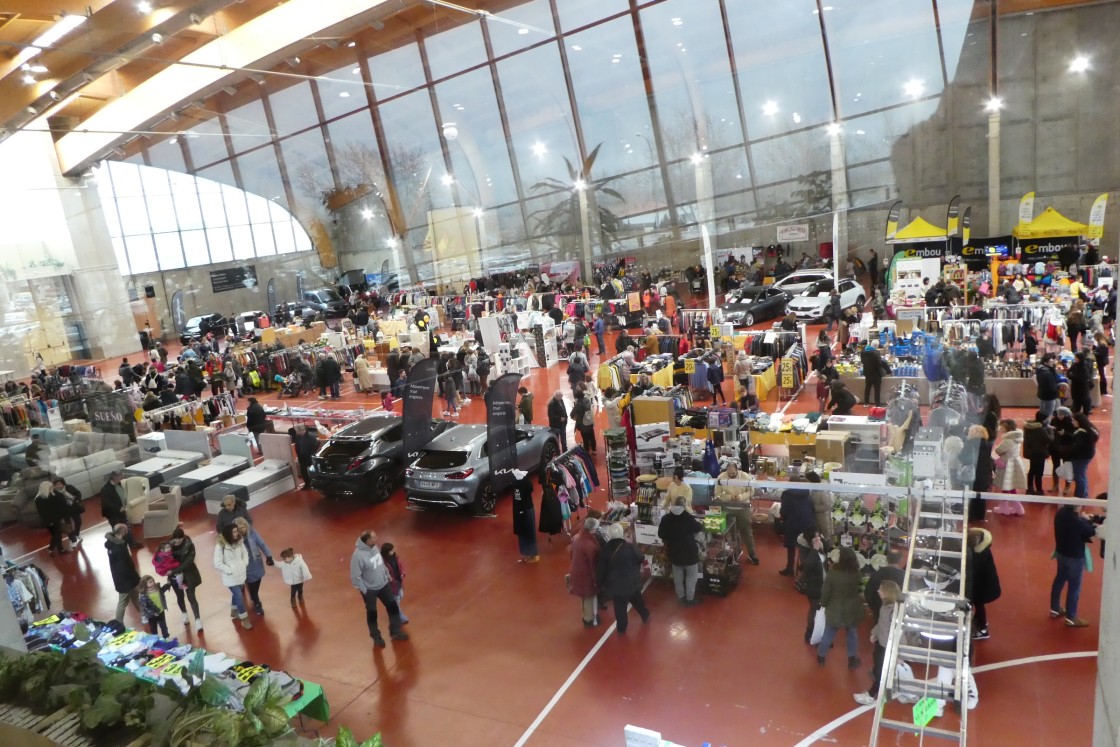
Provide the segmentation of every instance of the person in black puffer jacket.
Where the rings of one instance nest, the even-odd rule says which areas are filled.
[[[1099,438],[1099,433],[1090,422],[1086,413],[1076,413],[1073,417],[1076,429],[1070,437],[1070,444],[1066,455],[1072,463],[1076,497],[1085,499],[1089,498],[1087,472],[1089,463],[1096,456],[1096,445]]]
[[[1037,397],[1040,403],[1038,408],[1049,417],[1054,414],[1060,403],[1060,395],[1055,365],[1056,356],[1052,353],[1047,353],[1042,356],[1041,363],[1036,370],[1035,376],[1037,387]]]
[[[801,579],[804,593],[809,602],[804,640],[806,644],[810,644],[817,611],[820,607],[820,600],[825,574],[828,564],[828,548],[821,534],[815,529],[808,529],[797,539],[800,555]]]
[[[1024,425],[1023,457],[1027,459],[1029,466],[1027,480],[1027,494],[1044,495],[1042,483],[1046,459],[1050,456],[1054,440],[1053,430],[1046,425],[1046,414],[1039,410],[1032,421],[1027,421]]]
[[[786,576],[792,576],[794,572],[795,553],[798,546],[798,538],[808,530],[815,528],[816,521],[812,503],[810,490],[801,487],[786,489],[781,496],[780,517],[783,523],[783,543],[787,550],[787,561],[786,566],[779,574]]]
[[[696,540],[696,535],[703,531],[703,526],[694,515],[686,510],[687,498],[679,497],[669,511],[661,518],[658,529],[658,537],[663,541],[668,558],[671,563],[675,589],[680,603],[685,606],[691,606],[699,602],[695,595],[696,585],[699,568],[699,547]]]
[[[842,382],[838,380],[834,380],[829,384],[830,389],[831,399],[829,406],[833,408],[833,414],[838,415],[850,415],[853,407],[858,403],[856,396],[846,388]]]
[[[625,635],[628,625],[627,605],[632,605],[644,623],[648,622],[650,614],[646,606],[642,595],[640,570],[643,562],[643,557],[634,546],[623,538],[623,527],[616,522],[608,528],[608,543],[599,553],[596,570],[598,585],[604,595],[613,600],[618,635]]]
[[[1084,351],[1080,350],[1075,353],[1075,361],[1070,365],[1067,375],[1070,385],[1071,409],[1074,414],[1083,412],[1087,415],[1091,413],[1092,405],[1091,399],[1092,381],[1092,375],[1090,365],[1087,361],[1087,357]]]

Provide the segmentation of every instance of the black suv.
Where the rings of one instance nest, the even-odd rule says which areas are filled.
[[[375,415],[364,419],[337,432],[315,455],[308,470],[312,487],[330,497],[361,496],[376,504],[388,500],[404,473],[403,430],[403,418],[391,415]],[[454,423],[443,420],[432,420],[431,438],[440,434]]]
[[[228,321],[222,314],[212,313],[194,317],[188,320],[180,335],[180,341],[184,346],[203,337],[208,333],[212,332],[217,336],[224,336],[228,328]]]

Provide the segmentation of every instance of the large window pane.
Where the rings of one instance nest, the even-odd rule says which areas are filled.
[[[529,45],[538,43],[555,35],[553,18],[548,0],[531,0],[497,13],[495,18],[488,18],[486,22],[494,55],[500,56],[514,52]]]
[[[232,164],[228,161],[223,161],[207,168],[196,171],[196,176],[215,182],[232,186],[237,186],[236,179],[232,168]]]
[[[432,79],[437,80],[457,73],[485,61],[486,57],[480,22],[472,21],[424,38],[424,43]]]
[[[727,12],[749,136],[753,139],[830,121],[833,117],[827,68],[816,2],[812,0],[787,0],[777,3],[726,3]]]
[[[255,223],[251,225],[255,250],[257,257],[271,256],[277,254],[277,248],[273,234],[272,225],[269,223]]]
[[[524,52],[496,64],[523,189],[531,190],[534,185],[548,178],[568,179],[563,158],[577,162],[578,147],[558,50],[550,44]]]
[[[203,218],[207,227],[215,228],[227,225],[224,200],[221,184],[200,179],[198,183],[198,194]]]
[[[154,237],[157,256],[161,270],[179,269],[185,266],[179,232],[157,233]]]
[[[579,113],[588,150],[601,146],[595,168],[596,174],[609,174],[653,164],[655,154],[636,147],[628,154],[626,144],[639,134],[653,139],[649,110],[636,51],[633,25],[630,17],[624,17],[571,36],[567,38],[569,64]]]
[[[284,188],[276,158],[274,148],[270,145],[237,157],[242,183],[242,187],[245,191],[265,197],[286,205],[286,200]]]
[[[422,64],[417,44],[413,43],[370,57],[369,63],[374,91],[378,100],[382,100],[425,84]]]
[[[175,201],[175,209],[178,225],[181,230],[202,229],[203,223],[197,193],[195,177],[168,172]]]
[[[255,256],[253,235],[250,225],[233,226],[231,225],[229,230],[233,248],[234,258],[240,260],[247,259],[251,259]]]
[[[245,194],[236,188],[223,185],[222,190],[222,198],[225,209],[226,224],[232,226],[249,224],[249,220]]]
[[[228,158],[229,153],[220,123],[216,118],[194,125],[186,136],[186,144],[191,156],[193,166],[197,170],[215,162]]]
[[[181,146],[177,137],[164,139],[149,146],[148,151],[149,160],[152,166],[168,169],[174,171],[186,171]]]
[[[209,253],[205,230],[188,230],[181,233],[181,239],[185,256],[188,266],[197,266],[211,263]]]
[[[557,8],[561,25],[564,30],[569,30],[581,27],[628,9],[627,0],[557,0]]]
[[[144,197],[120,197],[118,201],[118,209],[120,214],[122,234],[126,236],[150,233],[150,226]]]
[[[125,244],[129,257],[131,270],[133,274],[149,273],[159,271],[153,240],[151,234],[145,234],[125,237]]]
[[[489,206],[517,200],[517,196],[489,68],[483,68],[438,85],[436,89],[438,103],[445,120],[454,115],[458,136],[448,143],[454,174],[460,189],[460,198],[466,206]]]
[[[359,108],[367,107],[367,98],[360,67],[355,61],[316,80],[324,117],[327,121],[342,116]]]
[[[452,207],[451,191],[444,181],[447,174],[427,91],[421,90],[382,105],[380,110],[392,161],[394,182],[406,216],[412,226],[427,225],[426,207]]]
[[[311,93],[310,82],[301,81],[295,84],[268,94],[277,136],[281,137],[306,128],[316,123],[317,117]]]
[[[833,11],[826,12],[824,20],[841,113],[845,117],[898,104],[940,92],[944,89],[932,3],[899,3],[892,0],[864,0],[858,3],[838,4]]]
[[[216,228],[206,228],[206,235],[210,251],[211,261],[215,263],[231,261],[233,258],[233,253],[230,238],[229,227],[223,226]]]
[[[756,175],[759,185],[795,179],[815,171],[831,169],[829,137],[823,129],[818,128],[807,132],[795,133],[755,143],[751,147]]]
[[[295,242],[291,222],[277,222],[273,224],[274,237],[276,242],[277,254],[283,254],[295,252]]]
[[[909,133],[914,126],[930,117],[937,110],[938,102],[935,100],[916,103],[853,119],[844,124],[845,151],[847,163],[853,165],[868,161],[889,158],[895,142],[901,137]]]
[[[317,127],[304,133],[281,141],[280,145],[284,158],[288,178],[296,198],[305,208],[313,210],[319,205],[323,195],[334,188],[334,179],[331,172],[321,129]]]
[[[690,0],[669,0],[641,11],[641,20],[665,149],[670,159],[686,158],[697,152],[742,143],[743,139],[726,46],[720,43],[724,32],[718,4],[694,2]]]
[[[333,122],[327,126],[328,137],[334,151],[339,172],[339,181],[344,187],[359,184],[368,184],[384,186],[384,170],[381,163],[371,117],[367,109]]]
[[[264,110],[263,103],[259,100],[253,100],[225,114],[226,124],[235,154],[260,146],[262,142],[267,142],[271,137]]]
[[[143,194],[139,168],[136,164],[118,163],[108,170],[108,175],[111,180],[114,194],[120,197],[138,196]]]
[[[152,195],[147,198],[147,208],[151,224],[151,230],[155,233],[179,230],[174,201],[170,195],[164,194],[162,195]]]
[[[270,202],[262,197],[250,193],[246,193],[245,198],[248,210],[249,223],[266,223],[270,221]]]

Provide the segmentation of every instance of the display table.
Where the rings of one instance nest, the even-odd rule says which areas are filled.
[[[330,707],[322,687],[318,684],[302,680],[303,688],[302,695],[297,699],[290,702],[283,707],[289,717],[302,716],[307,716],[322,722],[327,722],[330,718]]]
[[[772,366],[764,372],[760,374],[753,375],[757,396],[760,402],[767,400],[769,393],[777,387],[776,378],[776,370],[777,366]]]
[[[985,391],[997,395],[1002,406],[1037,408],[1039,402],[1037,396],[1037,387],[1034,377],[1030,378],[985,378]],[[892,388],[903,383],[911,385],[919,392],[920,404],[929,406],[930,400],[931,383],[923,377],[905,377],[887,376],[882,379],[881,394],[885,403]],[[863,398],[864,384],[864,377],[844,373],[839,380],[849,389],[859,397]],[[1094,385],[1094,405],[1099,404],[1099,388]]]

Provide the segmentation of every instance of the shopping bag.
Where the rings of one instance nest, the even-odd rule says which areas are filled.
[[[814,645],[819,644],[823,637],[825,626],[825,612],[823,607],[816,609],[813,630],[810,639],[810,644]]]
[[[1072,462],[1066,461],[1061,463],[1054,474],[1060,479],[1068,481],[1073,481],[1074,478],[1073,473]]]

